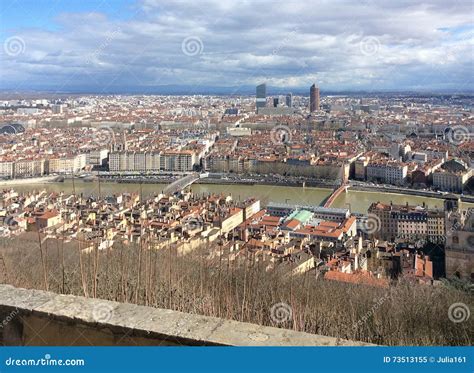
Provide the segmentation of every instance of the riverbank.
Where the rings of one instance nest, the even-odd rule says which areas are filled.
[[[338,187],[337,183],[333,182],[317,180],[305,180],[286,178],[280,178],[256,179],[248,178],[228,177],[220,178],[210,177],[197,180],[194,184],[212,184],[235,185],[263,185],[297,187],[331,188]],[[147,184],[167,184],[176,181],[180,177],[159,177],[155,176],[149,177],[118,177],[102,176],[101,174],[100,178],[101,182],[106,182],[132,184],[138,183]],[[92,179],[85,179],[85,181],[89,181]]]
[[[269,186],[273,187],[310,188],[334,189],[339,186],[336,182],[332,181],[309,179],[304,180],[300,178],[290,177],[278,177],[270,176],[258,178],[254,176],[246,178],[237,175],[221,176],[215,173],[213,177],[203,178],[196,181],[195,185],[236,186]],[[385,185],[380,185],[354,181],[350,181],[350,190],[383,193],[389,193],[399,195],[404,195],[444,200],[448,196],[456,195],[463,202],[470,203],[474,203],[474,196],[426,190],[414,189]],[[128,175],[123,176],[113,175],[96,175],[98,174],[85,177],[75,177],[75,181],[81,181],[89,183],[97,183],[100,178],[100,183],[115,184],[134,184],[139,185],[144,184],[151,185],[155,185],[161,188],[164,185],[172,183],[184,175],[150,175],[146,176]],[[42,177],[23,179],[0,180],[0,186],[6,186],[13,187],[17,185],[42,184],[53,183],[59,182],[58,176],[46,176]],[[66,176],[67,181],[72,182],[72,176]]]
[[[58,176],[46,176],[44,177],[30,178],[22,179],[0,180],[0,187],[5,186],[13,186],[11,187],[18,185],[39,184],[50,183],[54,183]]]
[[[379,192],[410,195],[422,197],[434,198],[439,199],[446,199],[446,196],[457,196],[463,202],[474,203],[474,196],[470,196],[462,195],[454,193],[446,193],[426,190],[422,190],[403,188],[382,186],[360,185],[351,185],[351,189],[358,191]]]
[[[265,184],[256,183],[248,184],[237,183],[228,179],[226,183],[197,183],[190,186],[192,192],[198,194],[222,194],[231,195],[234,199],[241,200],[248,198],[255,198],[260,199],[263,207],[269,202],[277,202],[304,205],[320,205],[333,191],[335,187],[301,187],[301,185]],[[164,182],[156,183],[147,183],[131,182],[121,183],[101,180],[100,184],[97,179],[86,183],[83,178],[76,178],[74,184],[71,179],[66,179],[63,183],[47,182],[35,184],[9,185],[19,192],[26,192],[42,190],[60,193],[73,193],[86,196],[111,195],[122,193],[137,193],[146,198],[160,194],[169,183]],[[392,192],[375,188],[363,188],[364,190],[357,190],[350,187],[346,193],[341,193],[331,206],[337,208],[350,208],[353,212],[366,214],[369,206],[375,202],[401,204],[420,205],[424,203],[431,208],[443,208],[443,196],[439,195],[432,197],[421,196],[413,194]],[[474,207],[474,204],[463,202],[462,208]]]
[[[334,189],[340,185],[334,182],[310,179],[306,180],[302,180],[298,178],[263,178],[259,179],[255,178],[241,178],[237,176],[230,177],[216,178],[217,177],[204,178],[197,180],[195,184],[233,185],[256,185],[279,186],[311,188],[325,188]],[[461,195],[459,194],[416,189],[405,188],[393,186],[364,184],[358,181],[357,184],[351,183],[350,186],[351,190],[374,192],[390,193],[440,199],[445,199],[447,195],[456,195],[462,202],[474,203],[474,196]],[[100,179],[105,182],[126,183],[135,184],[135,183],[150,184],[168,184],[175,181],[180,177],[159,177],[155,176],[147,177],[119,177],[101,176]]]

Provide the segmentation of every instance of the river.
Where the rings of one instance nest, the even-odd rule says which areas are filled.
[[[235,200],[251,197],[259,198],[265,205],[268,201],[279,202],[287,202],[293,204],[301,204],[318,205],[331,194],[331,189],[325,188],[310,188],[281,186],[228,184],[230,185],[206,184],[194,184],[191,188],[194,193],[204,194],[213,193],[231,194]],[[408,203],[414,205],[425,203],[431,208],[443,206],[443,200],[434,198],[379,192],[357,191],[349,189],[347,193],[343,193],[336,199],[331,207],[350,207],[352,212],[366,213],[371,203],[379,201],[387,203],[402,204]],[[142,193],[146,197],[158,194],[163,190],[166,184],[147,184],[104,182],[100,182],[100,192],[98,182],[85,182],[77,179],[74,184],[76,192],[86,195],[111,195],[115,193],[128,192]],[[74,185],[70,179],[62,183],[53,183],[12,185],[11,188],[21,192],[46,189],[48,191],[72,193]],[[462,203],[463,208],[474,207],[472,203]]]

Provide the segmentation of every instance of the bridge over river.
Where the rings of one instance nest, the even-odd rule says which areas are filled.
[[[331,207],[332,204],[342,192],[346,192],[350,185],[346,184],[342,184],[342,185],[333,191],[329,197],[325,199],[321,202],[321,206],[326,207]]]
[[[203,178],[207,178],[209,174],[207,173],[202,173],[194,172],[190,174],[180,178],[176,180],[164,188],[163,192],[170,195],[181,191],[198,180]]]

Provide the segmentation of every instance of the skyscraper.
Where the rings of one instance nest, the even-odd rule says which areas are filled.
[[[258,108],[265,107],[266,105],[266,84],[264,83],[259,85],[256,88],[256,106],[258,112]]]
[[[290,93],[286,95],[286,106],[291,108],[293,104],[292,99],[292,93]]]
[[[273,107],[278,107],[279,103],[279,99],[278,97],[274,97],[273,100]]]
[[[310,112],[313,112],[319,110],[320,106],[320,93],[319,88],[314,85],[316,84],[313,84],[310,88]]]

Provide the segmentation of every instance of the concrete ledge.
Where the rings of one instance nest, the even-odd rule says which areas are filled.
[[[218,345],[243,346],[360,346],[369,344],[277,328],[185,313],[175,311],[68,295],[61,295],[45,291],[21,289],[8,285],[0,285],[0,342],[4,345],[137,345]]]

